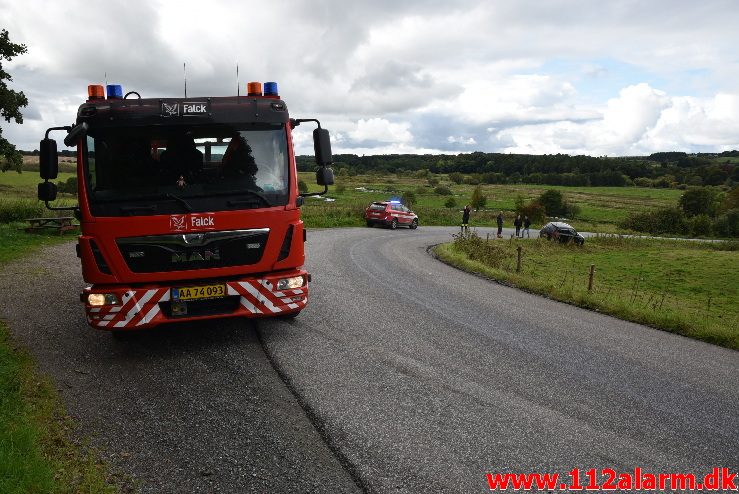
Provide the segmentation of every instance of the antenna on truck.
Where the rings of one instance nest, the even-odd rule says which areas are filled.
[[[236,65],[236,69],[237,87],[237,97],[240,97],[240,89],[239,70],[239,66],[237,61]]]
[[[186,64],[187,63],[183,62],[183,68],[184,86],[184,90],[185,98],[187,98],[187,88],[186,69]]]

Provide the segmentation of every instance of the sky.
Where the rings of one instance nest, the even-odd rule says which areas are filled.
[[[102,1],[0,0],[0,28],[9,30],[11,42],[26,44],[28,53],[1,64],[13,77],[10,88],[23,91],[29,99],[22,125],[0,121],[4,136],[22,150],[34,150],[48,127],[73,124],[78,106],[86,99],[88,84],[122,84],[124,92],[135,90],[145,97],[183,97],[185,63],[188,96],[230,96],[251,81],[276,81],[293,118],[318,118],[331,133],[334,154],[445,153],[485,152],[608,156],[643,155],[661,151],[717,152],[739,148],[739,4],[733,0],[418,0],[312,0],[228,1],[110,0]],[[296,128],[295,145],[297,154],[313,154],[310,128]]]

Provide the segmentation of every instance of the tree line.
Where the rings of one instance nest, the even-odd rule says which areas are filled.
[[[739,151],[728,151],[723,153],[690,155],[680,152],[657,153],[642,157],[596,157],[580,155],[572,156],[565,154],[543,155],[509,154],[476,152],[456,155],[412,155],[408,154],[360,156],[349,154],[334,154],[334,169],[340,174],[410,174],[425,170],[437,174],[462,174],[469,184],[483,184],[532,183],[550,185],[588,186],[627,186],[632,185],[662,187],[716,185],[733,185],[739,182],[739,169],[731,158],[739,157]],[[298,156],[297,161],[299,171],[310,171],[316,167],[312,156]]]

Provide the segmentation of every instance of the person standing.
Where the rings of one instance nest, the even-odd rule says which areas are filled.
[[[497,217],[496,219],[497,227],[497,238],[502,238],[503,219],[503,215],[502,210]]]
[[[524,216],[523,225],[524,228],[520,238],[523,238],[524,233],[526,234],[527,238],[530,238],[530,232],[529,227],[530,229],[531,222],[527,215]]]
[[[515,234],[517,238],[521,235],[522,237],[521,230],[521,229],[523,222],[521,217],[518,213],[514,221],[515,230]]]
[[[468,225],[469,223],[471,208],[469,204],[468,203],[463,210],[462,223],[462,229],[463,233],[467,231],[468,231],[469,227]]]

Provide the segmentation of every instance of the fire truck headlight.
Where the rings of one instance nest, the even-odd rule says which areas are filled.
[[[298,276],[296,277],[287,278],[283,279],[279,279],[276,287],[278,291],[286,290],[291,289],[295,289],[304,286],[304,276]]]
[[[119,303],[118,298],[115,294],[109,293],[90,293],[87,298],[88,304],[92,306],[115,305]]]

